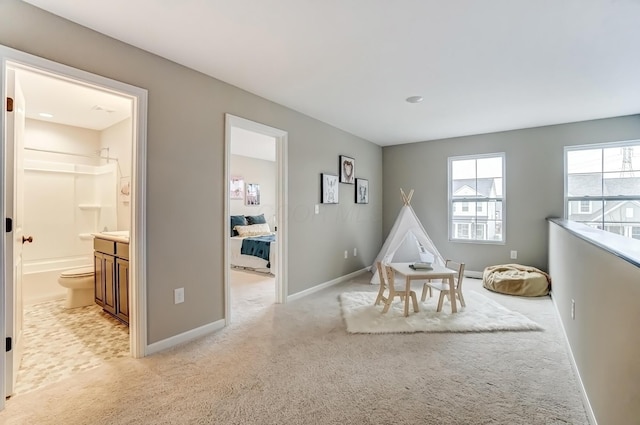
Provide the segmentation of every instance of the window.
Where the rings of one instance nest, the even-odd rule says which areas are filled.
[[[565,147],[565,218],[614,233],[629,237],[634,237],[633,228],[640,226],[640,215],[634,214],[634,210],[640,210],[640,141],[569,147]]]
[[[450,240],[468,241],[488,243],[504,243],[504,237],[504,191],[505,183],[504,179],[505,153],[494,153],[496,154],[479,155],[449,158],[449,234]]]
[[[632,232],[631,237],[635,239],[640,239],[640,226],[633,226],[632,228]]]
[[[585,214],[591,213],[591,202],[589,201],[582,200],[580,203],[579,212]]]
[[[469,239],[469,236],[470,224],[466,223],[456,223],[455,226],[455,232],[456,238],[463,239]]]

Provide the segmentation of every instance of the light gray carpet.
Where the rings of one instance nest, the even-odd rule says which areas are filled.
[[[121,359],[42,389],[9,400],[5,411],[0,414],[0,423],[13,424],[398,424],[504,424],[515,425],[588,424],[552,304],[549,298],[522,299],[483,291],[479,282],[465,281],[466,288],[480,292],[512,310],[521,312],[544,327],[543,332],[428,333],[368,335],[347,333],[337,300],[340,293],[347,291],[376,291],[376,287],[369,285],[370,274],[364,274],[354,281],[332,287],[291,303],[257,308],[226,329],[188,344],[141,360]]]
[[[410,314],[405,318],[404,313],[404,302],[396,298],[387,312],[383,314],[384,304],[374,305],[377,294],[370,292],[345,292],[340,295],[342,313],[349,333],[370,333],[374,334],[389,333],[438,332],[471,332],[541,330],[540,326],[520,313],[509,310],[492,300],[474,291],[465,291],[466,307],[462,307],[458,302],[458,313],[452,313],[449,300],[445,299],[442,310],[437,312],[438,293],[435,297],[429,297],[422,303],[418,292],[418,312],[414,312],[410,302]]]

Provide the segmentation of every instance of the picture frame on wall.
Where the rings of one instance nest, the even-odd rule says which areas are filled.
[[[369,184],[367,179],[357,178],[355,180],[355,204],[369,204]]]
[[[121,177],[120,182],[119,194],[121,202],[125,204],[129,203],[131,195],[131,180],[129,176],[125,176],[127,177]]]
[[[321,203],[326,204],[338,204],[339,200],[339,190],[338,177],[339,176],[325,173],[321,173]]]
[[[231,176],[230,179],[230,200],[240,200],[244,199],[244,181],[243,177],[239,176]]]
[[[255,183],[246,183],[246,189],[245,204],[248,206],[255,206],[260,205],[260,185]]]
[[[355,182],[355,159],[344,155],[339,155],[339,167],[340,181],[341,183],[354,184]]]

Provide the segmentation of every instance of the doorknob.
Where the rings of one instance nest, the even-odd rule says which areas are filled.
[[[32,243],[33,242],[33,238],[34,237],[30,236],[26,238],[23,235],[22,238],[22,243],[24,244],[26,242]]]

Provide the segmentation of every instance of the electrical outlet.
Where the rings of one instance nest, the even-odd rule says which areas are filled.
[[[517,251],[515,250],[511,250],[510,253],[510,258],[513,259],[517,259]]]
[[[348,252],[346,249],[344,252],[344,258],[347,259],[348,257]]]
[[[575,301],[573,298],[571,301],[571,317],[574,321],[575,319]]]
[[[174,289],[174,304],[184,303],[184,288],[176,288],[178,289]]]
[[[353,251],[353,256],[356,257],[357,255],[357,248],[354,248]]]

